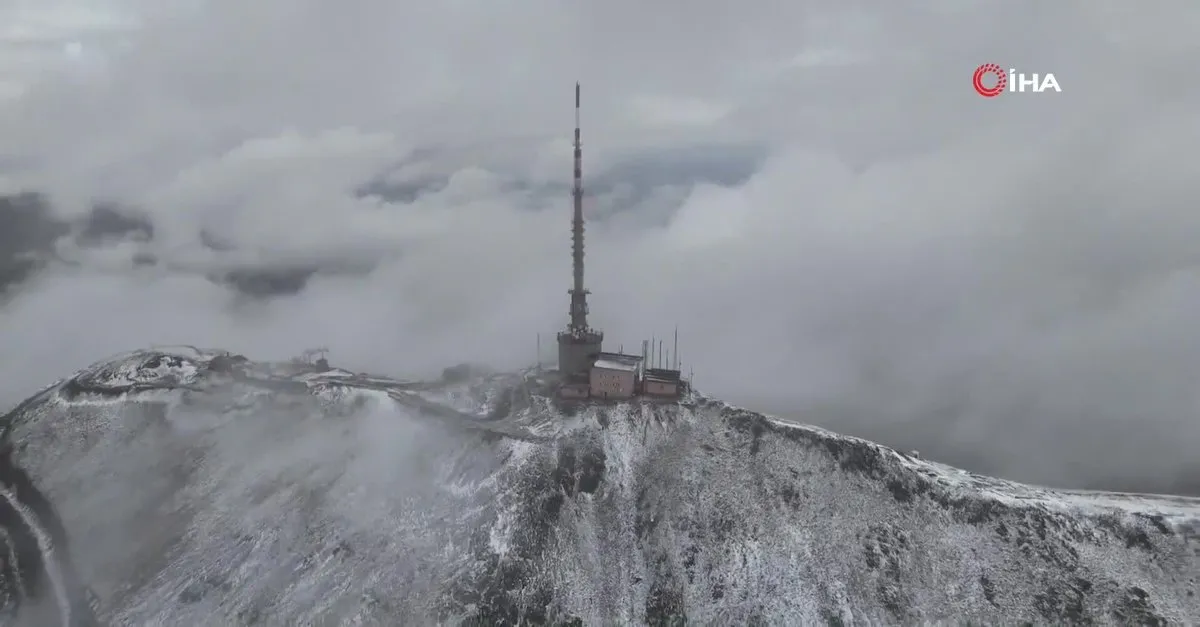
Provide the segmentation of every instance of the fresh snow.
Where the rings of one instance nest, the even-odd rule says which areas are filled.
[[[79,577],[98,597],[100,619],[109,624],[427,624],[431,622],[657,624],[679,616],[698,624],[1078,623],[1123,624],[1200,622],[1200,500],[1183,497],[1057,490],[981,476],[814,427],[770,418],[693,393],[681,403],[593,405],[560,411],[537,371],[479,376],[457,383],[399,381],[334,369],[322,372],[268,363],[248,363],[235,375],[208,370],[207,363],[224,352],[188,348],[132,352],[83,370],[20,405],[8,418],[3,437],[18,445],[14,457],[59,511]]]

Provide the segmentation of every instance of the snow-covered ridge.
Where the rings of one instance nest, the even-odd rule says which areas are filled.
[[[153,387],[184,386],[194,383],[200,378],[201,364],[194,358],[156,351],[132,353],[119,359],[100,363],[76,374],[70,381],[91,390],[117,390],[135,388],[140,386]]]
[[[766,415],[761,415],[771,426],[803,433],[807,437],[872,449],[904,469],[949,489],[970,490],[1009,505],[1032,504],[1072,511],[1081,508],[1097,511],[1121,510],[1131,512],[1153,511],[1167,521],[1193,521],[1200,511],[1200,499],[1176,496],[1051,489],[979,475],[896,451],[863,439],[835,433],[816,426],[785,421]],[[525,380],[518,374],[492,376],[494,385],[446,385],[433,388],[391,378],[359,374],[336,367],[320,370],[291,363],[257,363],[245,369],[264,380],[302,382],[315,392],[327,394],[330,387],[347,388],[353,391],[421,388],[416,396],[480,418],[495,412],[500,398]],[[180,346],[133,351],[97,363],[77,373],[69,380],[93,390],[121,392],[193,386],[200,382],[214,359],[232,355],[226,351]],[[684,402],[716,403],[728,412],[745,413],[750,411],[698,395]],[[543,411],[550,407],[550,399],[542,398],[540,406]],[[556,431],[570,423],[548,425]],[[546,425],[542,425],[541,433],[547,433]]]
[[[1120,511],[1132,514],[1141,513],[1154,515],[1159,522],[1170,523],[1178,521],[1183,529],[1192,528],[1200,517],[1200,499],[1182,496],[1057,489],[1037,486],[981,475],[898,451],[863,439],[839,434],[814,426],[798,424],[767,417],[771,424],[782,428],[803,430],[817,437],[841,441],[874,448],[890,461],[933,484],[955,491],[965,491],[1011,506],[1034,506],[1054,509],[1066,513],[1083,513],[1094,514]]]
[[[101,619],[114,624],[243,624],[253,619],[290,624],[415,624],[475,621],[490,624],[659,624],[681,618],[704,624],[910,624],[922,622],[1184,624],[1200,621],[1200,500],[1181,497],[1063,491],[980,476],[814,427],[792,424],[696,394],[680,402],[559,407],[539,372],[477,373],[430,382],[405,381],[304,364],[253,362],[227,352],[186,348],[132,352],[82,370],[26,402],[7,417],[3,439],[14,469],[27,473],[59,512],[79,574]],[[0,528],[20,537],[20,529],[0,507]],[[0,569],[0,591],[16,575]]]

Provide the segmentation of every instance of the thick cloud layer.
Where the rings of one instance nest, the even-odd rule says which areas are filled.
[[[571,83],[583,81],[585,161],[589,190],[588,272],[594,322],[627,349],[680,327],[682,360],[701,388],[723,397],[1008,477],[1069,486],[1198,491],[1200,331],[1199,223],[1192,148],[1200,138],[1200,88],[1192,81],[1200,8],[1182,0],[1144,6],[1121,2],[932,2],[882,6],[830,2],[511,4],[205,0],[191,3],[122,2],[97,28],[64,27],[25,65],[3,68],[11,96],[0,102],[0,182],[4,189],[43,191],[61,221],[83,219],[98,201],[115,203],[152,224],[152,237],[60,241],[55,263],[10,293],[0,331],[0,394],[8,403],[93,358],[146,344],[189,342],[279,358],[319,344],[348,366],[419,376],[464,359],[519,366],[534,361],[536,333],[548,340],[567,317]],[[968,76],[982,62],[1056,76],[1063,93],[1008,93],[989,101],[973,93]],[[247,267],[288,271],[278,298],[251,299],[208,277]]]

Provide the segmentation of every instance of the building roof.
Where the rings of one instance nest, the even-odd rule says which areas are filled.
[[[681,379],[681,372],[677,370],[653,368],[648,368],[645,374],[646,378],[670,382],[679,382]]]
[[[598,355],[593,367],[611,370],[630,371],[636,371],[642,360],[641,356],[602,352]]]

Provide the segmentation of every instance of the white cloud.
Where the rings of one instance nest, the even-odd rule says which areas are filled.
[[[103,46],[94,47],[87,42],[91,40],[111,46],[118,42],[119,35],[135,27],[137,23],[114,6],[105,6],[104,2],[82,3],[70,1],[40,0],[36,2],[11,0],[0,7],[0,103],[15,100],[27,94],[28,85],[48,73],[60,73],[66,77],[86,75],[102,70],[103,60]]]
[[[102,354],[154,342],[192,342],[280,357],[319,343],[352,365],[407,374],[474,358],[509,366],[532,361],[535,333],[547,338],[566,318],[572,83],[583,81],[585,164],[593,214],[587,245],[594,322],[627,347],[680,325],[683,358],[707,391],[885,439],[1021,478],[1070,483],[1160,479],[1180,470],[1200,442],[1194,374],[1200,362],[1192,299],[1199,231],[1190,153],[1200,135],[1196,86],[1181,79],[1198,44],[1190,34],[1200,10],[1182,1],[1163,11],[1101,2],[988,2],[850,7],[832,2],[517,4],[210,0],[185,11],[142,2],[128,52],[110,48],[102,78],[79,82],[54,73],[22,82],[27,94],[0,106],[0,134],[16,164],[4,177],[53,193],[61,213],[78,213],[95,197],[122,199],[152,214],[160,253],[169,259],[198,259],[198,229],[205,228],[262,257],[383,257],[370,276],[320,277],[298,296],[265,303],[245,303],[193,274],[115,273],[88,266],[31,283],[7,307],[0,342],[12,396]],[[1064,93],[980,99],[967,78],[984,61],[1057,75]],[[747,181],[729,186],[729,162],[704,161],[749,144],[769,155]],[[393,202],[352,193],[368,180],[409,187],[436,180],[445,186]],[[608,190],[599,181],[618,171],[625,185]]]

